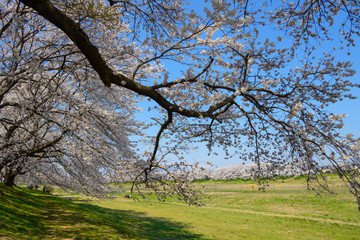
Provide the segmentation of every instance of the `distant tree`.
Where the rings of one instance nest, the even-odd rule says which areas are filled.
[[[358,171],[345,172],[338,166],[338,160],[358,163],[358,140],[350,136],[343,137],[337,132],[343,125],[342,119],[345,115],[335,115],[326,110],[327,105],[353,97],[349,91],[360,86],[351,79],[354,73],[349,62],[342,62],[335,53],[349,53],[359,35],[359,2],[355,0],[311,0],[285,1],[217,0],[205,1],[203,13],[187,8],[185,1],[171,0],[166,1],[150,0],[121,1],[91,0],[56,1],[44,0],[21,0],[17,1],[1,1],[6,6],[27,6],[30,14],[37,14],[54,25],[54,30],[41,32],[44,38],[50,38],[53,31],[61,31],[68,37],[58,42],[58,46],[76,45],[78,54],[91,64],[91,71],[96,72],[106,87],[117,86],[153,100],[160,114],[155,120],[161,127],[152,141],[153,151],[145,152],[143,169],[135,176],[135,183],[144,182],[146,187],[153,188],[159,194],[180,194],[182,198],[191,203],[197,202],[191,191],[187,191],[187,183],[171,173],[186,171],[188,165],[183,161],[167,164],[167,151],[175,151],[174,146],[186,150],[186,143],[197,141],[207,142],[209,149],[219,145],[225,148],[236,148],[241,159],[253,161],[260,167],[261,162],[284,164],[288,162],[303,163],[308,170],[317,169],[321,161],[330,162],[345,181],[360,204],[360,189]],[[163,146],[160,141],[161,137],[175,139],[172,146]],[[164,171],[176,182],[170,186],[162,178]],[[340,33],[339,39],[331,39],[334,33]],[[88,84],[92,80],[83,80]]]

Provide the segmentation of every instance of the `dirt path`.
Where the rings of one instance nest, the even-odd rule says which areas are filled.
[[[343,225],[347,225],[360,226],[360,223],[345,222],[340,220],[327,219],[310,217],[296,215],[286,214],[281,214],[264,212],[260,212],[248,210],[237,209],[233,209],[217,207],[210,207],[210,208],[219,210],[233,212],[237,212],[253,214],[265,216],[279,217],[290,218],[301,219],[314,221],[331,223],[335,223]]]
[[[344,225],[360,226],[360,223],[346,222],[339,220],[327,219],[311,217],[302,216],[289,214],[282,214],[267,212],[263,212],[248,210],[238,209],[234,209],[219,207],[209,207],[207,208],[213,209],[230,212],[236,212],[243,213],[260,215],[265,216],[277,217],[290,218],[308,220],[326,223],[334,223]],[[189,206],[187,204],[166,202],[166,204],[180,205],[187,206]]]

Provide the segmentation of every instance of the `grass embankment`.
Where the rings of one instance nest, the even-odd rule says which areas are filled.
[[[33,240],[38,239],[197,239],[198,235],[187,230],[184,224],[172,222],[166,219],[152,217],[142,212],[137,212],[131,209],[113,209],[100,207],[86,202],[75,202],[37,191],[30,191],[24,188],[9,188],[0,183],[0,239],[29,239]],[[142,206],[146,209],[146,204]]]
[[[149,204],[121,198],[87,202],[65,200],[58,197],[38,192],[31,192],[26,189],[8,189],[0,184],[0,190],[5,195],[0,195],[0,236],[6,236],[16,239],[42,239],[179,239],[308,239],[360,239],[360,213],[352,196],[347,193],[346,189],[337,187],[335,196],[328,194],[317,196],[311,191],[307,191],[302,179],[290,178],[273,182],[265,193],[251,188],[256,182],[236,183],[229,181],[221,183],[206,182],[196,183],[212,198],[207,201],[208,207],[190,207],[171,198],[167,203],[161,203],[151,199]],[[335,186],[339,183],[338,178],[329,175],[329,179]],[[226,187],[232,185],[232,190]],[[212,188],[215,184],[218,188]]]

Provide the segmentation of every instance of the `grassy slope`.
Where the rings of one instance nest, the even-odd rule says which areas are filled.
[[[28,239],[133,239],[201,239],[198,235],[188,231],[184,225],[172,222],[166,219],[148,216],[143,213],[134,211],[130,209],[108,209],[86,203],[77,203],[37,191],[30,191],[26,189],[18,188],[11,189],[0,183],[0,239]]]
[[[135,202],[130,199],[121,198],[89,202],[75,202],[39,192],[18,188],[14,189],[6,188],[0,184],[0,236],[6,236],[16,239],[161,239],[356,239],[360,239],[360,214],[357,210],[353,198],[343,189],[337,188],[337,194],[317,196],[312,192],[307,192],[299,179],[286,179],[285,182],[276,183],[265,192],[259,192],[252,188],[253,182],[246,182],[247,189],[233,181],[221,183],[217,182],[218,188],[207,187],[214,182],[204,182],[196,184],[208,185],[204,189],[211,197],[208,207],[191,207],[173,200],[166,203],[150,201],[151,204]],[[233,188],[227,188],[232,183]]]

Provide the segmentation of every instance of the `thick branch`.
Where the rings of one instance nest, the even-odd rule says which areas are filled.
[[[63,31],[76,45],[85,56],[90,63],[94,70],[98,73],[100,78],[105,85],[109,86],[112,84],[129,89],[141,95],[149,97],[162,107],[168,111],[180,113],[178,114],[189,117],[207,117],[214,118],[215,116],[214,112],[219,109],[225,106],[230,102],[229,98],[233,99],[235,97],[230,97],[222,102],[209,107],[207,111],[202,112],[185,109],[175,104],[171,103],[164,97],[152,88],[147,86],[142,85],[121,74],[115,74],[102,57],[99,52],[98,48],[92,44],[86,33],[81,29],[80,25],[60,10],[55,7],[49,0],[21,0],[22,3],[38,12],[38,14],[42,16]]]

